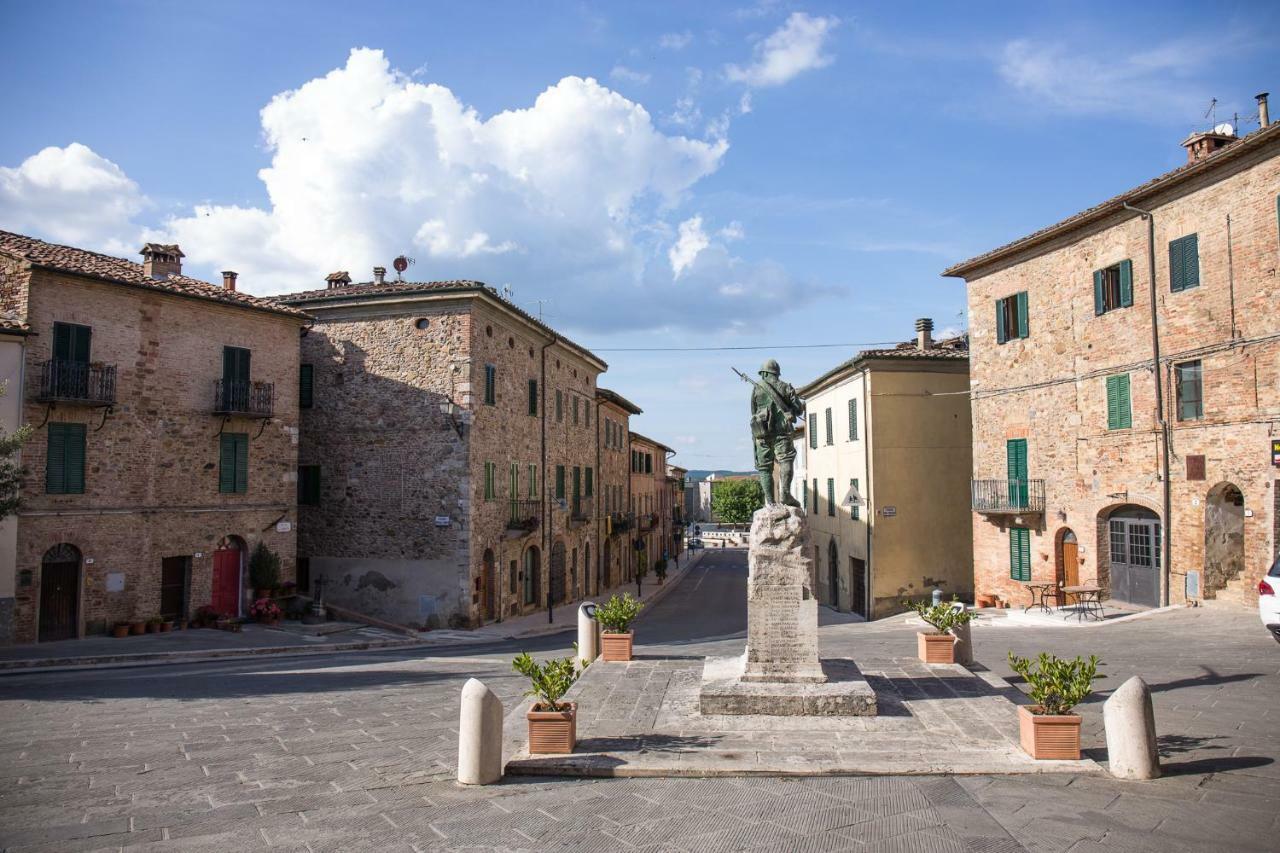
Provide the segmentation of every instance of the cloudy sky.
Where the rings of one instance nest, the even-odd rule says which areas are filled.
[[[0,2],[0,28],[12,35],[0,57],[8,119],[0,141],[0,227],[133,258],[144,239],[177,240],[192,274],[214,281],[220,269],[237,269],[243,289],[260,295],[315,288],[336,268],[363,280],[400,253],[412,256],[414,280],[469,278],[512,288],[515,301],[597,352],[612,366],[601,381],[646,409],[633,427],[673,445],[686,468],[750,468],[746,391],[727,368],[753,368],[771,353],[798,385],[867,346],[911,337],[914,318],[932,316],[939,331],[965,327],[963,284],[938,277],[943,267],[1049,224],[1184,162],[1180,141],[1189,131],[1241,115],[1240,132],[1256,129],[1253,94],[1280,85],[1274,42],[1280,8],[1269,3],[1161,4],[1161,11],[1115,3],[983,4],[957,17],[954,4],[788,3],[291,3],[45,2]]]

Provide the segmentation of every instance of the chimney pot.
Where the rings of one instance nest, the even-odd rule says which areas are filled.
[[[146,277],[156,280],[164,280],[173,275],[181,275],[183,254],[177,244],[146,243],[140,253],[143,257],[143,272]]]
[[[223,271],[222,273],[224,290],[234,292],[236,291],[236,286],[238,273],[234,271]]]
[[[386,267],[378,266],[373,268],[374,283],[380,285],[385,283]]]
[[[931,349],[933,344],[931,333],[933,329],[933,322],[931,318],[921,318],[916,320],[915,327],[917,334],[917,346],[921,351]]]
[[[328,289],[331,289],[348,286],[351,282],[351,277],[347,271],[337,271],[327,275],[326,280]]]
[[[1261,128],[1265,130],[1269,125],[1268,96],[1269,92],[1263,92],[1255,96],[1258,104],[1259,122]]]

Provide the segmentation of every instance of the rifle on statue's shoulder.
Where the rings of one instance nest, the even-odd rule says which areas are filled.
[[[778,393],[769,383],[754,380],[736,368],[731,366],[731,370],[739,376],[744,381],[764,391],[778,408],[783,413],[794,417],[798,416],[791,407]]]

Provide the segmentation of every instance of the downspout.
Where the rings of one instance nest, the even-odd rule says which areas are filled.
[[[550,555],[549,534],[551,514],[548,502],[546,483],[547,477],[547,418],[546,351],[558,342],[558,336],[552,335],[551,340],[541,348],[541,394],[540,445],[541,469],[539,473],[540,479],[540,498],[544,512],[541,525],[542,533],[542,554],[539,563],[541,574],[545,575],[547,580],[547,591],[546,598],[549,623],[554,621],[550,593]],[[540,585],[543,578],[539,578]]]
[[[1168,606],[1170,601],[1171,553],[1172,526],[1171,511],[1170,450],[1169,429],[1163,399],[1163,379],[1160,369],[1160,351],[1156,291],[1155,239],[1154,218],[1152,213],[1133,206],[1125,202],[1123,207],[1136,213],[1146,220],[1148,227],[1148,252],[1150,291],[1150,313],[1152,334],[1153,374],[1155,385],[1155,403],[1162,446],[1161,461],[1163,523],[1161,555],[1162,567],[1162,606]]]
[[[605,487],[602,467],[601,444],[601,406],[603,401],[596,397],[595,402],[595,430],[596,434],[595,449],[595,470],[593,478],[593,501],[595,513],[596,540],[597,546],[595,557],[595,595],[599,596],[601,581],[601,568],[603,555],[603,544],[605,537],[602,533],[603,527],[602,494]]]
[[[867,405],[870,373],[864,368],[862,372],[862,406],[864,425],[863,435],[864,455],[864,466],[867,482],[866,489],[867,497],[865,518],[866,534],[866,563],[864,569],[864,617],[868,622],[872,619],[874,596],[871,580],[872,562],[872,536],[873,504],[871,497],[873,480],[870,459],[870,451],[872,418]]]

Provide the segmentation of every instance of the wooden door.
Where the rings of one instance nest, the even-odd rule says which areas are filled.
[[[1079,553],[1078,544],[1073,534],[1069,532],[1064,535],[1061,547],[1061,562],[1063,569],[1061,581],[1063,586],[1072,586],[1079,585]],[[1062,598],[1062,604],[1068,604],[1075,603],[1077,596],[1063,593]]]
[[[492,550],[486,549],[483,556],[482,583],[480,593],[484,620],[493,620],[496,615],[496,597],[495,558]]]
[[[79,561],[43,562],[41,572],[39,624],[38,641],[43,642],[77,638],[78,633],[78,595]]]
[[[160,596],[160,614],[170,619],[187,618],[187,587],[189,574],[190,556],[163,557]]]
[[[239,616],[240,584],[240,552],[235,549],[222,549],[214,552],[213,558],[212,599],[211,604],[217,613],[234,616]]]

